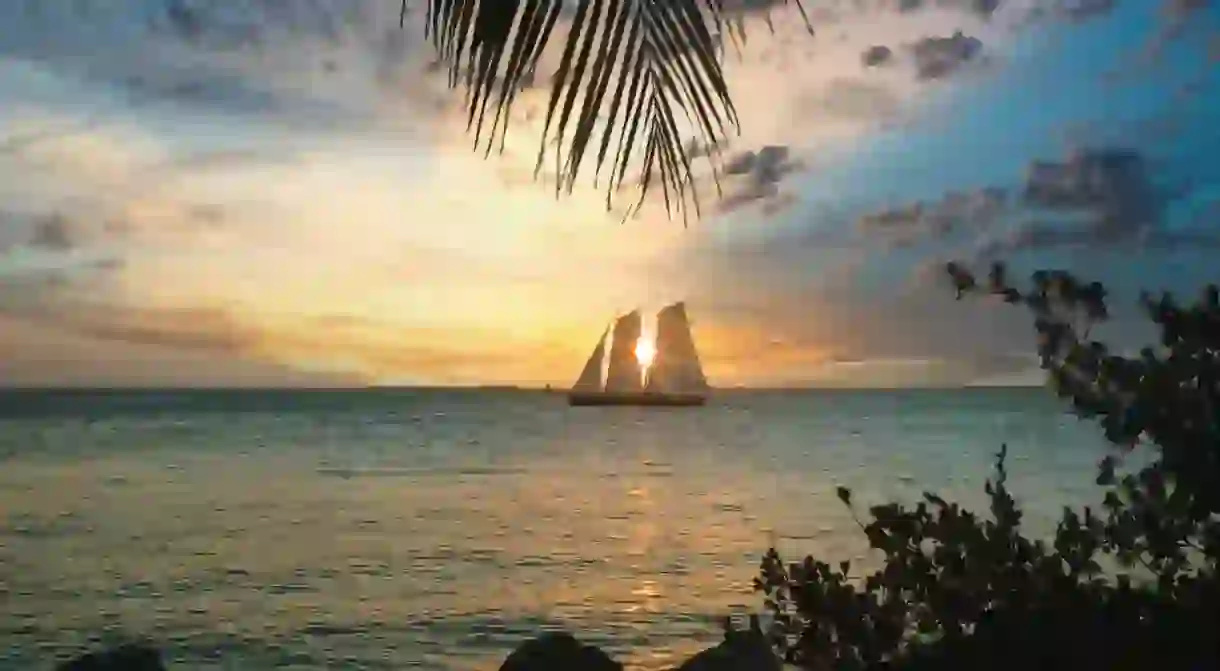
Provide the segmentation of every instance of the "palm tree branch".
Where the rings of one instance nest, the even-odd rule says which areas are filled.
[[[619,22],[615,25],[614,53],[618,55],[621,44],[620,38],[624,26],[629,23],[631,27],[626,37],[626,44],[636,43],[641,25],[637,14],[627,11],[622,11],[619,16]],[[628,83],[629,77],[618,77],[607,115],[606,127],[610,129],[614,128],[623,99],[623,95]],[[604,131],[597,156],[594,181],[596,185],[601,173],[613,133]],[[631,71],[639,57],[637,52],[630,50],[624,50],[619,66],[625,71]],[[610,174],[614,174],[612,165]],[[609,82],[609,72],[606,76]]]
[[[607,207],[611,206],[613,194],[621,189],[638,147],[643,148],[639,161],[639,208],[655,180],[660,180],[668,214],[680,210],[685,222],[688,185],[697,217],[700,209],[686,136],[691,133],[711,150],[712,173],[719,193],[719,171],[715,158],[731,128],[740,133],[740,121],[729,92],[721,61],[725,39],[734,40],[733,24],[741,28],[739,15],[729,15],[722,0],[427,0],[425,34],[448,69],[450,88],[465,84],[468,131],[473,130],[477,149],[486,137],[486,155],[490,155],[497,131],[502,152],[514,101],[533,75],[565,4],[576,4],[552,81],[534,174],[540,173],[548,146],[555,144],[556,189],[571,192],[591,145],[598,148],[592,158],[595,185],[608,166]],[[795,4],[809,27],[802,0],[784,0]],[[679,108],[690,126],[687,131],[677,121]],[[617,150],[610,152],[614,134],[618,136]]]
[[[581,9],[591,6],[592,12],[588,19],[580,52],[573,69],[573,76],[568,84],[557,130],[557,137],[563,140],[577,98],[580,92],[581,84],[588,65],[588,61],[597,37],[597,29],[603,6],[606,0],[588,0],[582,4]],[[573,139],[573,147],[569,154],[569,166],[572,160],[579,162],[580,158],[575,149],[580,142],[579,132]],[[572,181],[569,170],[557,183],[557,191],[566,181],[570,193]],[[596,108],[584,112],[596,114]],[[592,87],[596,84],[591,80],[587,86]],[[557,81],[556,92],[561,85]],[[560,151],[558,144],[556,151]]]
[[[527,72],[535,63],[537,50],[533,49],[543,31],[549,31],[546,26],[553,25],[558,16],[559,5],[550,6],[551,11],[544,13],[548,3],[544,0],[527,0],[518,29],[523,38],[514,41],[505,76],[502,82],[496,113],[485,154],[485,159],[492,150],[494,137],[502,118],[505,122],[501,132],[500,145],[503,150],[508,124],[507,120],[518,90],[512,82],[522,80]]]
[[[579,158],[583,156],[589,142],[593,137],[593,132],[601,111],[610,82],[614,57],[619,53],[625,28],[629,14],[626,7],[622,7],[617,3],[611,2],[606,19],[606,24],[594,63],[589,85],[586,89],[567,165],[564,172],[570,190],[575,181],[580,165]]]
[[[717,143],[719,132],[725,125],[725,118],[721,116],[720,108],[708,87],[708,83],[697,75],[698,65],[692,61],[697,49],[686,49],[674,54],[662,54],[668,61],[674,64],[682,84],[681,97],[677,99],[682,106],[692,124],[701,131],[704,144],[711,148],[711,154],[718,154]],[[719,194],[720,190],[718,171],[713,163],[713,174]],[[681,16],[677,22],[669,22],[669,29],[676,32]],[[672,74],[662,73],[667,82],[672,82]],[[735,113],[730,102],[727,111],[731,114]],[[735,115],[730,119],[739,128]],[[684,161],[683,166],[687,168],[689,173],[689,161]],[[674,128],[675,137],[682,141]],[[698,210],[698,198],[694,202]],[[677,87],[671,85],[671,89],[676,91]],[[682,143],[685,156],[685,143]],[[681,102],[684,97],[687,103]]]

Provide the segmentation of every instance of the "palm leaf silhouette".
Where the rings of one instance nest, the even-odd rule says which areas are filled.
[[[448,73],[450,87],[464,86],[467,92],[467,124],[487,156],[498,145],[502,151],[516,95],[531,83],[542,53],[555,36],[557,21],[566,8],[571,16],[559,64],[554,74],[535,169],[536,178],[552,147],[557,171],[556,193],[571,192],[587,154],[592,155],[595,184],[605,171],[607,208],[631,172],[638,176],[639,200],[631,211],[637,211],[651,189],[659,182],[669,216],[678,210],[687,221],[689,202],[701,214],[692,168],[692,145],[709,147],[713,178],[720,192],[716,154],[730,129],[741,130],[722,69],[723,40],[740,35],[741,23],[731,23],[725,0],[428,0],[424,28]],[[794,2],[810,25],[800,0],[778,0],[774,4]]]

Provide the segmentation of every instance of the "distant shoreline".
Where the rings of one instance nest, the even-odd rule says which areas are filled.
[[[561,394],[567,392],[567,387],[554,386],[550,387],[518,385],[384,385],[317,387],[234,386],[185,386],[163,387],[119,386],[0,386],[0,394],[43,393],[87,394],[92,393],[352,393],[484,392],[543,393]],[[872,387],[854,386],[759,386],[711,387],[711,393],[718,394],[801,392],[830,392],[839,393],[862,392],[912,392],[929,391],[1041,389],[1042,385],[1024,384],[992,385],[957,385]]]

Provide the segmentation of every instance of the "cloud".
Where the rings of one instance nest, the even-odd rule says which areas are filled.
[[[1207,231],[1184,231],[1169,226],[1166,212],[1172,203],[1189,195],[1189,191],[1156,181],[1144,153],[1124,146],[1076,149],[1059,161],[1038,160],[1030,163],[1021,186],[1010,196],[1006,187],[988,187],[969,192],[951,192],[935,202],[915,202],[866,214],[859,218],[855,228],[870,238],[901,247],[917,244],[943,242],[959,232],[958,241],[974,241],[973,257],[993,258],[1009,254],[1067,247],[1112,248],[1124,247],[1166,250],[1179,246],[1220,245],[1220,237]]]
[[[14,307],[37,305],[41,300],[50,299],[52,291],[76,286],[79,291],[98,279],[121,268],[124,260],[113,250],[89,245],[84,231],[71,219],[61,213],[37,214],[7,212],[0,214],[0,312]]]
[[[1120,64],[1116,65],[1106,76],[1115,83],[1131,83],[1147,77],[1154,76],[1177,79],[1185,73],[1207,67],[1215,61],[1212,45],[1220,38],[1220,29],[1213,0],[1160,0],[1141,3],[1126,3],[1121,6],[1122,13],[1138,12],[1140,21],[1152,28],[1147,35],[1140,38]],[[1103,7],[1104,11],[1089,15],[1084,18],[1120,12],[1117,4],[1112,7]],[[1170,55],[1176,51],[1179,55],[1190,54],[1186,59]],[[1171,45],[1187,49],[1170,49]]]
[[[1187,228],[1171,211],[1189,191],[1171,188],[1172,163],[1152,160],[1133,148],[1104,147],[1076,150],[1055,161],[1034,161],[1018,184],[948,192],[944,196],[879,209],[858,218],[847,229],[861,237],[846,236],[835,212],[809,213],[801,228],[761,238],[757,259],[740,246],[725,253],[723,264],[710,264],[700,273],[706,285],[692,303],[718,321],[761,324],[769,336],[805,353],[801,369],[819,380],[849,380],[850,361],[870,362],[855,369],[857,376],[871,380],[916,377],[942,381],[1037,379],[1028,374],[1033,331],[1022,311],[953,300],[944,275],[944,263],[951,259],[970,260],[974,255],[1011,258],[1016,270],[1065,263],[1089,277],[1124,280],[1113,285],[1125,295],[1132,280],[1141,284],[1156,283],[1155,275],[1119,275],[1098,260],[1104,251],[1174,252],[1156,263],[1144,256],[1124,262],[1160,268],[1183,251],[1214,248],[1220,239],[1210,228]],[[1130,313],[1117,316],[1117,340],[1129,344],[1141,333]],[[1054,253],[1067,246],[1080,250],[1068,258]],[[879,358],[908,363],[880,367]],[[842,264],[851,279],[835,280]],[[836,365],[814,363],[813,353]],[[1184,279],[1171,272],[1173,286]]]
[[[472,327],[461,340],[455,340],[446,328],[418,328],[376,316],[335,313],[266,312],[220,303],[209,305],[197,298],[187,305],[171,302],[155,308],[123,303],[113,292],[99,291],[92,301],[80,290],[86,283],[96,289],[113,282],[124,282],[117,267],[105,276],[59,273],[54,283],[29,284],[30,274],[22,284],[0,282],[0,321],[17,322],[58,337],[128,347],[147,347],[162,355],[168,352],[195,352],[208,357],[226,357],[232,361],[261,361],[305,371],[342,373],[366,381],[407,380],[447,383],[488,379],[520,382],[547,379],[542,371],[560,369],[587,353],[577,347],[542,344],[484,327]]]
[[[469,171],[486,164],[464,153],[456,161],[421,162],[406,148],[393,148],[394,134],[296,136],[286,149],[236,122],[226,127],[245,134],[248,150],[176,148],[175,139],[146,128],[127,144],[105,139],[124,135],[107,123],[82,145],[92,149],[77,156],[53,137],[35,153],[24,151],[0,159],[10,178],[2,186],[25,211],[6,216],[0,234],[7,252],[0,260],[0,313],[69,339],[147,349],[162,359],[166,349],[246,362],[255,359],[291,367],[344,371],[371,380],[556,382],[584,359],[584,333],[627,301],[639,300],[650,279],[651,256],[664,246],[667,234],[639,235],[639,226],[586,226],[538,188],[508,194],[496,188],[493,175]],[[324,317],[339,312],[351,316],[345,328]]]
[[[99,340],[0,313],[0,351],[7,354],[0,358],[0,379],[9,387],[133,386],[138,387],[213,387],[218,386],[305,387],[349,386],[362,384],[366,381],[352,375],[311,373],[264,361],[237,358],[208,351],[131,344],[110,340]]]
[[[1214,172],[1207,161],[1213,139],[1203,113],[1215,100],[1202,102],[1198,121],[1186,127],[1188,145],[1153,144],[1126,133],[1126,124],[1166,104],[1159,81],[1144,82],[1129,94],[1075,79],[1091,55],[1100,67],[1147,25],[1131,22],[1133,9],[1085,28],[1060,29],[1064,45],[1026,63],[1023,71],[995,82],[977,82],[976,89],[937,108],[947,123],[933,131],[926,125],[861,143],[853,170],[828,169],[800,185],[817,201],[793,208],[780,227],[741,226],[730,239],[723,225],[707,236],[708,249],[690,253],[700,282],[691,310],[727,333],[735,325],[753,324],[767,336],[742,340],[739,351],[757,351],[757,360],[777,361],[769,371],[798,371],[821,380],[879,379],[900,369],[915,377],[957,380],[1040,379],[1029,373],[1033,333],[1026,313],[983,304],[953,301],[944,279],[944,261],[984,255],[1011,257],[1016,274],[1038,267],[1070,267],[1088,277],[1106,280],[1118,295],[1130,296],[1138,286],[1177,285],[1199,278],[1218,239],[1212,221],[1190,220],[1216,197]],[[1061,119],[1095,114],[1101,124],[1082,148],[1064,152],[1042,133]],[[1130,344],[1144,337],[1135,318],[1119,318],[1118,340]],[[944,83],[964,87],[969,78],[948,77]],[[714,360],[730,368],[732,356],[719,354]],[[908,39],[872,43],[910,44]]]
[[[1095,248],[1124,246],[1167,249],[1180,246],[1220,245],[1220,236],[1205,232],[1176,231],[1167,225],[1167,208],[1174,201],[1188,195],[1188,191],[1155,182],[1146,158],[1140,151],[1124,148],[1095,148],[1075,151],[1062,161],[1036,161],[1028,169],[1022,197],[1025,206],[1037,218],[1023,223],[1002,239],[992,241],[980,252],[983,257],[1008,252],[1086,245]]]
[[[46,133],[36,142],[30,142],[20,149],[9,154],[7,160],[20,162],[26,169],[54,175],[66,181],[79,180],[112,184],[136,170],[153,165],[166,159],[163,148],[148,139],[147,135],[126,124],[112,124],[102,127],[99,122],[90,129],[76,132]],[[19,112],[8,119],[7,127],[21,129],[47,125],[45,119],[63,113],[54,109],[32,112],[28,118]]]
[[[982,42],[976,38],[964,35],[960,30],[949,37],[942,38],[928,37],[913,44],[910,48],[914,58],[917,75],[920,79],[936,79],[949,75],[977,56],[982,51]]]
[[[723,165],[724,183],[727,187],[725,196],[716,203],[719,212],[728,212],[764,200],[774,205],[780,201],[779,184],[787,177],[803,168],[802,163],[792,160],[790,147],[769,145],[756,150],[744,150],[731,155]]]
[[[113,310],[114,306],[94,306],[61,302],[52,310],[16,315],[30,324],[94,341],[223,355],[239,360],[259,360],[308,371],[339,372],[371,381],[408,380],[448,383],[489,379],[499,381],[538,381],[540,369],[563,369],[565,362],[587,354],[578,348],[556,349],[484,334],[483,341],[473,348],[470,340],[456,344],[445,332],[412,332],[410,341],[404,342],[404,330],[390,323],[346,315],[282,315],[274,317],[242,313],[228,308],[178,308]]]
[[[889,47],[882,45],[874,45],[865,50],[861,56],[861,61],[864,66],[869,67],[873,67],[883,65],[890,61],[893,56],[893,52]]]
[[[795,162],[812,171],[815,160],[829,155],[832,148],[848,149],[853,141],[882,125],[917,113],[926,88],[917,68],[929,69],[935,54],[951,54],[952,47],[938,47],[923,36],[957,28],[1003,44],[1007,28],[982,21],[976,4],[967,2],[931,7],[922,12],[904,13],[893,7],[858,9],[847,5],[834,9],[809,6],[810,18],[818,29],[816,36],[810,36],[796,7],[776,2],[729,3],[727,10],[741,12],[750,37],[738,52],[730,52],[725,59],[726,74],[743,127],[740,138],[731,132],[730,142],[720,150],[755,151],[768,146],[786,147]],[[504,155],[495,157],[493,167],[513,186],[523,186],[532,180],[549,90],[524,91],[515,104]],[[877,44],[912,44],[911,57],[889,68],[869,70],[861,64],[860,53]],[[464,132],[466,115],[458,104],[444,105],[443,130],[435,136],[441,144],[469,148],[472,139]],[[785,198],[769,184],[752,184],[740,194],[730,188],[728,212],[738,209],[740,203]],[[553,185],[557,180],[554,158],[548,155],[542,164],[542,184]],[[707,164],[696,165],[698,183],[704,195],[711,191]],[[545,52],[539,70],[548,71],[559,61],[558,49]],[[964,43],[968,58],[973,38],[945,38],[952,44]],[[760,10],[766,10],[769,22],[761,26]],[[592,170],[585,166],[582,174],[591,175]]]
[[[892,244],[903,246],[931,240],[941,240],[964,230],[969,233],[976,233],[990,229],[998,223],[1009,207],[1009,196],[1005,188],[989,187],[969,192],[952,191],[936,201],[918,202],[863,215],[856,221],[856,228],[867,236],[881,238]]]
[[[825,256],[806,258],[819,236],[846,237],[824,222],[755,254],[739,223],[706,219],[695,234],[650,218],[616,227],[604,213],[602,194],[584,185],[561,201],[532,180],[553,52],[515,110],[505,158],[472,155],[459,95],[448,92],[423,38],[418,8],[400,31],[395,2],[237,0],[199,3],[113,3],[43,0],[31,18],[0,9],[0,136],[25,138],[0,157],[0,195],[21,220],[0,238],[15,245],[0,263],[6,317],[67,339],[135,351],[172,351],[204,361],[275,362],[280,366],[348,371],[361,379],[561,381],[575,373],[608,315],[628,306],[690,295],[708,330],[708,364],[725,377],[757,347],[765,348],[772,373],[821,366],[833,356],[936,360],[935,344],[960,344],[960,321],[903,339],[891,317],[934,321],[940,294],[916,307],[860,301],[854,279],[870,251],[844,243]],[[721,147],[727,200],[715,208],[720,215],[767,217],[809,194],[794,177],[850,158],[878,126],[922,113],[924,102],[950,95],[965,80],[949,76],[933,85],[921,78],[919,59],[960,58],[973,35],[1001,58],[1010,37],[988,3],[940,3],[902,13],[897,4],[809,8],[818,33],[810,38],[796,10],[771,1],[730,4],[750,27],[749,40],[725,65],[744,130]],[[963,230],[978,213],[951,198],[926,205],[912,228]],[[695,248],[727,228],[742,257],[718,266]],[[875,45],[893,45],[895,56],[884,68],[865,68],[860,55]],[[946,46],[901,48],[959,32]],[[54,212],[60,223],[40,231],[31,222]],[[724,277],[705,283],[704,270],[719,267]],[[739,323],[752,318],[765,325],[758,334]],[[761,22],[767,10],[774,35]]]
[[[100,340],[191,350],[206,350],[221,353],[240,353],[252,337],[225,309],[196,307],[150,309],[91,304],[68,298],[48,306],[42,306],[19,313],[21,317],[47,327],[54,327],[62,331]]]
[[[53,73],[83,93],[95,94],[107,109],[172,106],[181,111],[208,109],[229,114],[276,114],[281,124],[375,123],[387,108],[418,113],[413,101],[402,96],[402,85],[415,83],[427,55],[417,14],[406,29],[399,29],[397,4],[370,0],[321,0],[297,3],[245,0],[199,3],[127,3],[118,8],[100,1],[43,0],[33,9],[5,8],[6,20],[0,27],[0,53]],[[425,108],[433,101],[420,101]]]
[[[1161,10],[1166,19],[1175,25],[1180,24],[1205,11],[1213,6],[1212,0],[1162,0]]]
[[[1209,19],[1208,14],[1213,12],[1216,6],[1213,0],[1161,0],[1160,13],[1163,23],[1160,31],[1148,45],[1147,51],[1154,59],[1159,58],[1164,49],[1171,43],[1182,40],[1192,33],[1201,36],[1205,41],[1213,43],[1220,37],[1220,29],[1213,16]],[[1208,60],[1214,62],[1214,52],[1208,43],[1206,50]]]
[[[98,120],[97,118],[84,118],[59,127],[35,129],[20,129],[0,138],[0,154],[21,152],[45,140],[62,137],[67,134],[85,131],[95,126]]]
[[[1060,13],[1070,19],[1078,21],[1088,20],[1108,15],[1115,9],[1118,0],[1066,0],[1059,5]]]
[[[985,310],[976,305],[953,301],[951,291],[940,285],[869,290],[856,281],[836,286],[801,280],[791,270],[772,269],[774,279],[784,273],[783,280],[771,284],[740,267],[720,270],[723,279],[709,282],[691,300],[692,312],[701,316],[696,334],[711,377],[746,379],[753,384],[790,384],[803,382],[856,386],[954,383],[1026,369],[1034,336],[1025,315],[1015,310]],[[740,352],[752,352],[748,359],[741,358]]]
[[[53,214],[38,220],[34,225],[34,234],[28,243],[31,247],[63,252],[73,248],[73,242],[67,219],[61,215]]]

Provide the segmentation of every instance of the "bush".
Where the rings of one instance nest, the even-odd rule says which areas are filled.
[[[834,566],[809,558],[787,566],[773,547],[765,556],[755,585],[776,621],[771,637],[785,661],[806,669],[933,668],[1220,668],[1214,636],[1220,631],[1220,582],[1217,578],[1220,529],[1220,291],[1209,285],[1198,302],[1183,307],[1168,294],[1140,299],[1162,342],[1128,358],[1089,338],[1092,327],[1108,318],[1105,288],[1097,282],[1085,283],[1063,271],[1036,271],[1028,291],[1009,285],[1003,264],[995,264],[984,282],[953,262],[946,267],[959,298],[969,293],[990,295],[1032,312],[1041,362],[1059,396],[1070,400],[1077,415],[1097,421],[1115,450],[1100,460],[1096,484],[1105,491],[1100,508],[1065,509],[1050,541],[1031,539],[1021,534],[1022,513],[1005,485],[1006,446],[997,455],[995,477],[986,483],[990,515],[980,516],[928,492],[914,508],[894,503],[870,507],[868,523],[861,522],[847,488],[837,490],[873,548],[884,556],[880,570],[854,575],[849,561]],[[1142,447],[1150,452],[1147,466],[1124,473],[1123,456]]]

